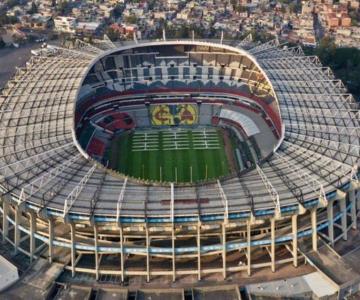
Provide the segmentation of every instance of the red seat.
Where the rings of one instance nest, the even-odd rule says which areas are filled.
[[[87,148],[87,151],[90,156],[98,156],[102,157],[105,151],[105,145],[102,141],[97,138],[92,138]]]

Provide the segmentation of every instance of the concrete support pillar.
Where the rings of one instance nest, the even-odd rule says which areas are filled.
[[[164,28],[163,31],[163,40],[166,41],[166,32]]]
[[[341,217],[341,225],[343,236],[343,240],[347,240],[347,217],[346,202],[346,198],[343,199],[339,201],[340,205],[340,209],[342,214]]]
[[[294,267],[298,267],[298,242],[297,231],[298,231],[297,227],[298,215],[292,215],[292,229],[293,247],[292,251],[293,257],[293,263]]]
[[[248,276],[251,276],[251,225],[250,221],[247,221],[247,272]]]
[[[275,229],[275,218],[273,218],[270,220],[271,226],[271,268],[272,272],[275,272],[275,240],[276,236]]]
[[[125,271],[124,269],[125,265],[124,258],[124,246],[123,229],[121,224],[120,226],[120,246],[121,250],[120,254],[121,262],[121,281],[124,282]]]
[[[316,251],[318,250],[317,233],[317,209],[315,208],[314,207],[311,211],[311,216],[312,234],[312,247],[314,251]]]
[[[75,266],[76,262],[75,260],[76,252],[75,245],[76,241],[75,236],[76,231],[75,224],[71,223],[70,224],[71,245],[71,265],[72,277],[76,276],[75,275]]]
[[[52,263],[53,261],[53,248],[54,230],[54,221],[51,219],[49,219],[48,222],[49,238],[49,242],[48,249],[49,251],[48,255],[49,263]]]
[[[201,242],[200,238],[201,224],[199,220],[197,227],[197,250],[198,272],[198,280],[201,280]]]
[[[20,209],[16,206],[15,207],[15,219],[14,236],[14,250],[15,254],[18,253],[18,248],[20,244],[20,231],[19,227],[20,225],[21,213]]]
[[[7,237],[8,239],[9,227],[9,222],[7,218],[9,214],[9,210],[10,206],[8,202],[3,199],[3,221],[2,219],[3,226],[2,231],[3,229],[3,241],[5,241]]]
[[[175,282],[176,278],[176,264],[175,247],[175,229],[173,224],[172,227],[172,266],[173,282]]]
[[[334,246],[334,223],[333,206],[333,201],[329,201],[328,203],[327,210],[328,228],[328,234],[329,240],[331,245]]]
[[[222,253],[223,271],[223,276],[224,280],[226,277],[226,226],[225,221],[222,225],[222,239],[223,249]]]
[[[96,276],[96,280],[99,280],[99,263],[98,246],[98,230],[96,225],[94,225],[94,243],[95,249],[94,253],[95,257],[95,264]]]
[[[36,246],[35,236],[36,228],[36,215],[32,212],[29,213],[30,229],[30,262],[34,261],[33,260]]]
[[[349,197],[351,205],[351,213],[352,227],[355,231],[357,228],[357,206],[355,194],[355,190],[351,190],[349,193]]]
[[[147,277],[146,281],[149,282],[150,280],[150,252],[149,250],[150,246],[150,242],[149,233],[147,225],[145,226],[146,236],[146,269]]]

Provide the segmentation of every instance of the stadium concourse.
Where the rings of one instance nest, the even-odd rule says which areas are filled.
[[[317,252],[320,239],[332,245],[347,237],[349,231],[356,227],[359,208],[358,171],[360,142],[359,105],[329,69],[322,66],[317,57],[304,57],[301,48],[289,48],[274,41],[258,45],[248,38],[232,44],[187,40],[138,41],[118,48],[107,40],[90,45],[78,40],[69,48],[52,46],[36,51],[27,64],[21,68],[3,90],[0,102],[0,148],[1,232],[4,240],[32,260],[45,255],[51,263],[62,263],[72,276],[82,273],[91,274],[97,279],[103,275],[119,276],[121,281],[140,275],[148,281],[155,277],[165,276],[175,281],[184,276],[191,276],[200,280],[214,274],[226,279],[230,273],[245,272],[250,276],[255,270],[268,268],[274,272],[282,266],[301,266],[308,252]],[[125,164],[132,160],[149,161],[148,154],[136,155],[117,167],[123,151],[115,150],[115,161],[111,160],[114,143],[128,134],[132,135],[131,153],[161,150],[176,157],[175,151],[203,151],[220,146],[227,136],[232,147],[224,148],[226,158],[235,168],[224,173],[215,173],[214,178],[199,176],[200,180],[164,180],[156,173],[152,178],[131,173]],[[176,130],[189,132],[188,137],[174,137]],[[192,138],[199,132],[203,132],[203,138]],[[153,135],[162,136],[157,139],[146,140]],[[220,132],[218,139],[214,138],[214,132]]]

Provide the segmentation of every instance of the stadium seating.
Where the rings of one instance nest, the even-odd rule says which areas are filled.
[[[84,125],[84,126],[78,134],[79,140],[80,145],[86,150],[89,143],[89,142],[94,134],[94,133],[96,129],[91,123],[88,123]]]
[[[135,121],[133,120],[129,114],[122,112],[114,112],[110,111],[104,115],[100,122],[96,124],[106,129],[112,131],[116,131],[120,129],[127,130],[131,129],[135,127]]]
[[[94,156],[96,157],[103,158],[103,157],[105,150],[105,146],[104,142],[99,139],[95,137],[91,139],[87,147],[87,151],[90,156]]]
[[[243,129],[248,137],[249,137],[256,134],[260,132],[259,128],[257,126],[254,121],[245,115],[238,112],[232,111],[228,109],[221,109],[219,117],[222,118],[234,121],[232,122],[237,122]]]

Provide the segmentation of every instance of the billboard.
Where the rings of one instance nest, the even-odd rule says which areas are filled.
[[[153,105],[150,107],[151,119],[152,125],[159,126],[164,126],[189,125],[198,124],[198,108],[196,104],[162,104],[160,105]]]

